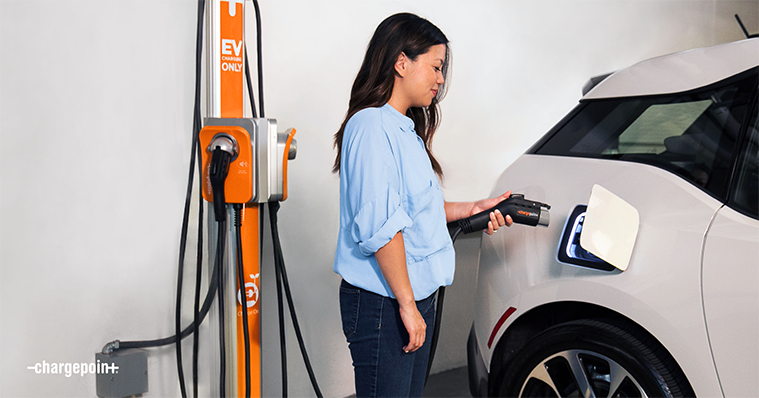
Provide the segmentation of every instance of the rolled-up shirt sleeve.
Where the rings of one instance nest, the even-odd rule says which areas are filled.
[[[365,112],[346,126],[345,143],[343,150],[344,161],[343,178],[347,178],[348,220],[351,224],[349,228],[351,236],[363,255],[370,256],[385,245],[400,231],[413,225],[412,220],[404,210],[401,202],[400,187],[400,179],[388,137],[382,127],[381,116],[376,112]]]
[[[363,206],[354,219],[351,231],[353,239],[357,243],[361,253],[367,256],[371,255],[384,246],[400,231],[413,225],[412,221],[400,205],[400,198],[398,193],[389,189],[386,196],[379,197]]]

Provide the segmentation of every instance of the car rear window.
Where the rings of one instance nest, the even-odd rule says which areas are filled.
[[[748,128],[737,167],[737,175],[732,187],[728,204],[735,209],[749,216],[759,219],[759,106],[755,106],[752,121]]]
[[[757,68],[705,88],[684,93],[646,97],[595,100],[582,103],[571,117],[565,119],[533,152],[538,154],[609,159],[645,163],[673,172],[716,197],[724,199],[735,159],[736,147],[749,102],[757,85]]]

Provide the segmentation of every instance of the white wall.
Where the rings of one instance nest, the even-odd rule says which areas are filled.
[[[179,234],[189,158],[194,77],[195,1],[133,1],[1,1],[0,10],[0,396],[93,396],[95,389],[94,377],[38,375],[26,368],[38,362],[90,362],[107,341],[162,337],[172,334]],[[732,14],[739,13],[751,32],[759,32],[759,4],[755,0],[669,1],[459,1],[423,0],[358,2],[354,1],[262,0],[266,115],[278,119],[280,126],[298,128],[299,157],[290,164],[290,197],[280,211],[280,231],[301,324],[325,396],[345,396],[353,392],[350,356],[341,332],[337,296],[338,277],[330,271],[338,225],[338,177],[329,172],[333,160],[332,137],[344,117],[351,84],[373,30],[384,17],[399,11],[412,11],[430,19],[446,33],[453,49],[453,77],[447,99],[442,102],[443,122],[433,147],[446,173],[446,200],[470,200],[487,196],[497,175],[575,105],[586,79],[658,55],[743,38]],[[466,236],[457,243],[459,265],[454,285],[448,291],[436,371],[465,365],[465,341],[471,322],[469,289],[473,289],[479,238]],[[150,351],[150,393],[145,396],[179,396],[174,351],[168,348]],[[264,295],[265,395],[279,395],[273,292]],[[291,396],[313,396],[292,335],[288,341]],[[188,263],[185,287],[194,279],[193,267]],[[190,322],[188,297],[185,322]]]

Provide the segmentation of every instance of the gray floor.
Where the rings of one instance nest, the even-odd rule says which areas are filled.
[[[466,366],[430,375],[422,397],[471,397],[468,382],[468,374]]]
[[[468,382],[468,372],[466,366],[430,375],[424,390],[422,397],[471,397]],[[345,398],[356,398],[355,393]]]

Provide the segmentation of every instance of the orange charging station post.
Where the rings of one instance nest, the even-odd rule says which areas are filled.
[[[241,396],[245,389],[245,364],[243,328],[249,327],[250,345],[251,396],[261,396],[261,358],[259,282],[261,255],[260,247],[261,203],[245,203],[242,215],[242,243],[245,284],[242,288],[235,282],[231,282],[225,290],[234,292],[234,306],[226,305],[236,309],[236,338],[233,349],[235,360],[227,357],[229,371],[233,366],[236,370],[228,373],[237,377],[228,383],[228,395]],[[243,94],[244,64],[244,0],[221,1],[214,0],[210,2],[209,23],[209,42],[211,60],[210,71],[210,91],[208,116],[214,118],[243,118],[244,98]],[[246,294],[248,299],[248,309],[243,309],[237,298],[237,294]],[[249,325],[243,325],[242,314],[243,310],[247,311]],[[231,187],[236,185],[229,179],[227,185]],[[247,143],[251,141],[252,137],[248,137]]]
[[[243,204],[240,229],[244,281],[238,282],[236,256],[228,254],[222,267],[219,300],[223,300],[225,371],[224,389],[229,396],[241,396],[246,389],[245,330],[249,331],[250,359],[250,396],[262,396],[261,369],[260,275],[263,203],[286,200],[288,192],[287,175],[288,161],[294,159],[297,151],[294,128],[280,134],[276,119],[244,117],[244,91],[243,85],[245,60],[244,31],[244,0],[212,0],[209,5],[208,20],[209,87],[208,115],[199,136],[202,156],[202,171],[203,198],[210,203],[214,201],[211,173],[211,151],[219,151],[228,153],[228,170],[223,187],[225,203]],[[210,335],[221,338],[220,331],[212,331]],[[242,296],[247,299],[247,307],[242,309]],[[211,361],[222,362],[220,354]],[[243,324],[243,314],[247,314],[247,324]],[[227,250],[227,244],[215,250]],[[212,312],[210,318],[221,316]],[[212,382],[212,394],[217,386]],[[236,232],[229,231],[228,237]]]

